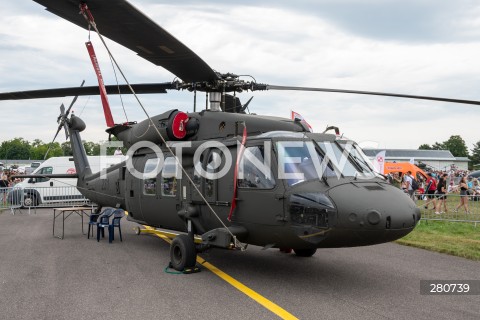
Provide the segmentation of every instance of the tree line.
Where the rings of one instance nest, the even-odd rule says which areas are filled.
[[[435,142],[433,145],[425,144],[420,145],[418,149],[421,150],[449,150],[453,156],[458,157],[467,157],[471,160],[469,164],[469,168],[471,168],[480,165],[480,140],[474,144],[470,154],[465,142],[459,135],[452,135],[449,139],[441,143]]]
[[[69,140],[61,144],[57,142],[51,143],[46,143],[39,139],[35,139],[32,143],[22,138],[15,138],[11,140],[3,141],[0,145],[0,159],[17,160],[43,160],[48,149],[49,150],[46,158],[62,156],[72,156],[72,150]],[[100,147],[102,143],[97,143],[89,141],[82,141],[87,155],[92,156],[100,155]],[[113,155],[115,148],[107,148],[107,155]],[[122,150],[125,155],[126,150]]]
[[[3,141],[0,145],[0,159],[17,160],[43,160],[48,149],[50,148],[47,158],[61,156],[72,156],[71,143],[67,141],[61,144],[57,142],[51,143],[46,143],[39,139],[35,139],[32,143],[21,138],[15,138],[11,140]],[[419,145],[419,150],[448,150],[456,157],[467,157],[471,160],[469,164],[471,166],[480,165],[480,141],[474,144],[470,154],[465,142],[459,135],[452,135],[449,139],[441,143],[436,142],[432,145],[426,144]],[[101,143],[97,143],[89,141],[82,141],[86,152],[90,156],[100,155],[100,147]],[[108,148],[106,154],[111,155],[116,151],[112,148]],[[123,148],[123,154],[126,154],[126,150]],[[112,140],[116,140],[114,136]]]

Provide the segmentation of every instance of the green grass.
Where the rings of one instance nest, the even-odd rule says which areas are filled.
[[[480,261],[480,225],[476,226],[472,223],[453,222],[437,221],[421,221],[419,225],[407,236],[396,241],[399,244],[421,248],[433,251],[457,256],[473,260]]]

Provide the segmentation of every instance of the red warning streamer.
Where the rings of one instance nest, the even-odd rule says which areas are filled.
[[[245,145],[247,137],[247,132],[246,127],[244,124],[243,135],[241,145],[239,151],[237,155],[236,165],[234,173],[234,187],[233,194],[232,203],[230,211],[228,218],[228,221],[231,221],[232,216],[234,211],[236,207],[237,189],[237,181],[239,165],[241,159],[243,155],[245,149]]]
[[[113,127],[114,123],[109,104],[107,96],[106,90],[101,72],[97,58],[94,50],[93,45],[90,41],[85,43],[90,56],[91,61],[98,79],[99,86],[101,99],[107,126],[109,127]]]

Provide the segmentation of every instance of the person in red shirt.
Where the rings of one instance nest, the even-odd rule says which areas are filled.
[[[436,179],[432,176],[432,173],[428,173],[428,176],[426,182],[426,190],[425,194],[427,198],[427,202],[425,204],[424,208],[427,209],[429,208],[429,204],[431,203],[433,204],[433,208],[431,209],[436,209],[436,205],[435,192],[437,188],[437,183]]]

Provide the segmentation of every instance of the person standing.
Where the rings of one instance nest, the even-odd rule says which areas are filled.
[[[4,171],[3,171],[1,172],[0,173],[0,191],[1,199],[0,199],[4,205],[6,204],[6,200],[8,188],[8,178]]]
[[[447,179],[448,174],[444,173],[440,178],[437,184],[437,201],[435,209],[435,214],[440,214],[444,213],[444,211],[440,211],[443,205],[445,209],[445,212],[447,212],[446,202],[447,196],[446,194],[447,192],[446,177]]]
[[[455,208],[454,212],[458,212],[458,209],[463,206],[467,214],[469,213],[468,208],[468,185],[465,177],[462,177],[459,184],[460,192],[460,204]]]
[[[412,186],[413,184],[413,178],[411,175],[411,171],[406,171],[408,172],[404,175],[405,191],[409,196],[410,198],[414,199],[414,195],[413,197],[415,191]]]
[[[435,209],[436,205],[435,193],[437,189],[437,183],[436,179],[432,176],[432,173],[428,173],[428,177],[426,181],[427,186],[426,187],[425,193],[427,198],[427,202],[425,204],[425,209],[429,209],[429,204],[432,203],[433,205],[433,209]]]

